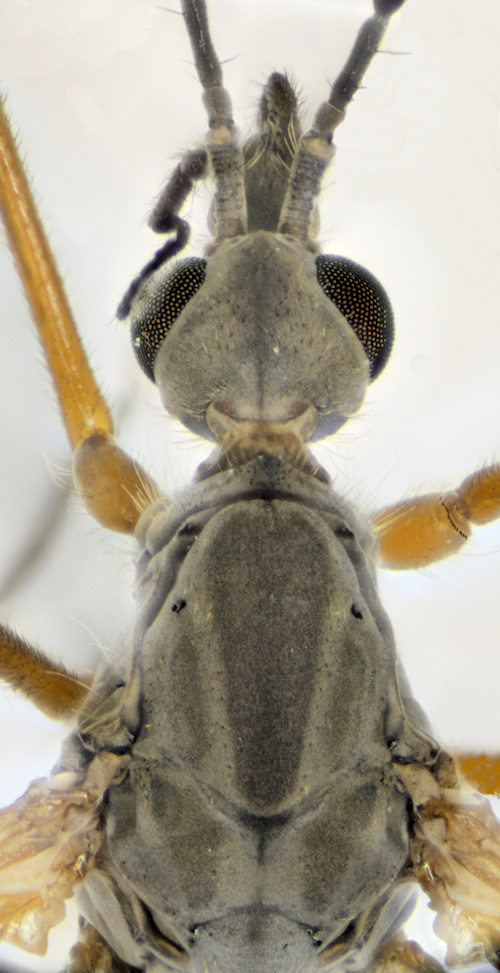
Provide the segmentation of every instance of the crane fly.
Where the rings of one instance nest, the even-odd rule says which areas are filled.
[[[452,486],[494,452],[498,433],[495,412],[495,293],[494,256],[495,158],[490,119],[495,109],[495,5],[484,4],[479,22],[470,24],[465,3],[443,4],[437,23],[429,5],[407,1],[384,46],[407,56],[379,56],[339,135],[338,157],[321,198],[321,249],[345,253],[374,271],[387,288],[396,312],[397,345],[383,379],[372,388],[359,417],[320,454],[340,490],[370,510],[422,488]],[[33,78],[35,112],[29,113],[29,77],[18,108],[8,69],[9,102],[49,225],[61,239],[63,270],[84,310],[84,337],[96,326],[96,337],[88,338],[107,382],[126,385],[131,398],[147,399],[150,391],[131,364],[117,363],[122,334],[107,328],[117,296],[152,248],[147,231],[140,251],[134,232],[177,152],[194,142],[204,127],[197,82],[180,17],[130,4],[130,34],[123,36],[111,16],[68,28],[61,40],[69,82],[39,54],[39,75]],[[419,575],[382,575],[381,587],[415,693],[444,743],[461,748],[495,747],[496,725],[488,726],[488,714],[495,714],[495,571],[493,559],[483,556],[488,544],[495,549],[495,528],[483,529],[461,556]],[[364,10],[340,11],[321,4],[292,7],[299,24],[291,39],[290,10],[277,2],[272,9],[219,4],[209,11],[221,56],[233,59],[224,68],[238,119],[250,119],[254,111],[247,78],[263,81],[273,67],[289,66],[312,110],[322,99],[326,82],[346,54]],[[72,551],[100,545],[90,572],[82,554],[61,554],[62,564],[79,562],[84,580],[75,572],[75,592],[66,608],[67,568],[52,583],[46,568],[36,594],[25,588],[16,596],[10,617],[24,633],[60,653],[93,640],[73,618],[83,619],[99,641],[108,645],[117,626],[108,609],[116,596],[107,594],[100,609],[98,572],[117,575],[119,596],[125,601],[121,552],[111,563],[110,540],[101,541],[80,515],[68,532]],[[47,469],[17,465],[38,460],[39,444],[55,463],[64,452],[63,435],[41,440],[43,428],[56,429],[58,421],[43,415],[47,381],[41,377],[39,395],[31,378],[32,337],[21,324],[15,331],[4,383],[21,374],[28,415],[23,420],[18,383],[5,399],[15,410],[17,460],[8,459],[14,487],[4,505],[7,533],[18,539],[18,524],[29,531],[34,496],[43,498]],[[153,419],[154,433],[126,415],[123,428],[159,481],[179,486],[178,466],[188,452],[191,471],[198,461],[183,435],[175,462],[165,455],[166,423]],[[49,74],[55,92],[59,86],[66,115],[49,128],[40,76]],[[56,4],[46,4],[43,36],[56,41],[62,17]],[[22,75],[22,37],[15,46],[6,34],[4,64],[13,63]],[[99,140],[104,177],[84,159],[84,140],[94,161]],[[24,509],[14,513],[21,482],[30,483]],[[41,154],[30,143],[30,128],[36,128],[46,149]],[[104,185],[105,206],[96,218],[97,181]],[[93,582],[91,618],[81,601]],[[109,53],[89,55],[96,35]],[[157,81],[169,49],[169,81]],[[9,726],[15,726],[15,702],[7,696]],[[43,157],[55,197],[42,183]],[[119,65],[124,71],[123,82],[108,83]],[[74,131],[80,127],[85,134],[75,146]],[[183,84],[173,84],[174,62]],[[91,112],[92,102],[101,110],[98,119]],[[34,74],[32,53],[25,58]],[[27,771],[24,782],[41,770]],[[90,202],[83,202],[86,182]],[[105,146],[113,161],[105,162]]]

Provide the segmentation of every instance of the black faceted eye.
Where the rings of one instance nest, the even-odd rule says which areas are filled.
[[[349,259],[333,255],[321,255],[316,258],[317,276],[320,285],[325,294],[339,309],[353,329],[363,346],[369,361],[371,382],[377,377],[387,362],[392,347],[394,334],[394,319],[388,296],[378,280],[367,270]]]
[[[154,381],[153,369],[157,353],[167,333],[188,302],[200,288],[205,279],[206,260],[199,258],[189,258],[178,264],[168,276],[156,281],[154,277],[148,278],[142,295],[140,291],[132,308],[131,336],[134,350],[141,367],[149,378]]]

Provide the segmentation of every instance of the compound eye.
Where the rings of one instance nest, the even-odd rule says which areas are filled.
[[[149,378],[154,381],[154,364],[159,349],[167,333],[188,302],[200,288],[205,279],[206,260],[199,258],[190,258],[178,264],[167,276],[157,274],[148,278],[135,299],[132,308],[131,334],[133,347],[140,366]]]
[[[333,255],[321,255],[316,258],[317,276],[320,285],[325,294],[339,309],[353,329],[363,346],[369,361],[371,382],[377,377],[387,362],[392,347],[394,334],[394,319],[388,296],[378,280],[367,270],[349,259]]]

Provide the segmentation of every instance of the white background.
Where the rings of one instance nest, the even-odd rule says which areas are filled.
[[[499,373],[499,194],[500,14],[496,0],[407,0],[384,45],[399,56],[379,55],[338,134],[338,156],[322,198],[322,248],[358,259],[380,278],[391,296],[397,321],[397,342],[387,370],[371,389],[360,417],[320,450],[338,489],[369,511],[417,492],[452,487],[472,470],[498,457],[500,444]],[[200,141],[206,125],[182,19],[159,2],[141,0],[0,0],[1,80],[85,342],[119,421],[119,439],[170,491],[182,488],[202,456],[187,433],[163,417],[155,392],[134,362],[126,327],[113,322],[114,310],[129,281],[160,243],[144,226],[153,199],[180,152]],[[423,572],[381,576],[381,589],[414,690],[444,744],[457,749],[499,749],[500,528],[480,529],[461,556]],[[43,555],[0,608],[3,618],[68,664],[83,667],[108,647],[130,614],[132,573],[128,541],[99,529],[72,498]],[[2,579],[8,578],[23,545],[29,545],[57,493],[51,470],[69,469],[68,448],[11,260],[5,255],[0,265],[1,350],[0,355],[0,523]],[[363,0],[211,0],[213,33],[242,130],[250,132],[259,87],[271,70],[287,68],[301,88],[309,113],[324,97],[371,3]],[[2,805],[18,796],[32,778],[48,772],[57,755],[61,733],[8,690],[3,695],[1,716]],[[192,247],[199,254],[207,240],[204,218],[206,195],[202,189],[185,211],[194,223]],[[55,971],[62,962],[58,944],[44,960],[15,957],[25,969]],[[0,958],[0,973],[14,968]]]

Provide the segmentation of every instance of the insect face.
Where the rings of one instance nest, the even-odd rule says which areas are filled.
[[[497,109],[498,17],[495,0],[485,0],[474,22],[466,0],[445,0],[437,15],[432,2],[409,0],[385,45],[408,56],[380,56],[339,137],[338,161],[321,199],[323,250],[343,253],[366,265],[384,281],[398,317],[398,341],[385,378],[370,390],[363,412],[334,443],[322,448],[321,459],[337,477],[337,487],[370,510],[414,490],[452,483],[498,450],[497,273],[498,183],[493,123]],[[149,235],[135,233],[173,158],[204,131],[198,86],[181,20],[164,11],[138,4],[108,6],[95,20],[87,20],[88,4],[72,2],[73,23],[64,20],[67,4],[49,1],[27,40],[20,28],[15,4],[5,17],[3,75],[9,82],[9,100],[83,330],[108,388],[123,411],[124,444],[134,444],[162,484],[186,482],[200,458],[182,432],[175,460],[165,460],[168,426],[158,416],[155,393],[137,373],[125,331],[107,328],[119,295],[152,248]],[[491,528],[491,541],[482,534],[462,557],[422,576],[383,576],[383,595],[415,693],[446,743],[481,747],[496,742],[498,666],[495,632],[500,631],[496,570],[486,551],[499,546],[498,528]],[[222,58],[240,56],[224,68],[239,120],[253,118],[251,78],[259,85],[273,68],[287,67],[301,86],[307,105],[315,106],[350,45],[365,6],[343,12],[337,4],[273,4],[217,3],[209,10]],[[49,557],[15,595],[9,615],[22,631],[64,655],[73,645],[78,660],[96,638],[110,645],[128,608],[122,553],[92,525],[91,536],[82,512],[71,511],[49,550]],[[58,463],[66,449],[14,276],[7,261],[4,295],[12,285],[15,311],[8,310],[2,381],[6,406],[2,422],[9,475],[2,478],[2,535],[12,554],[4,550],[4,565],[13,560],[19,543],[44,516],[47,472],[39,453]],[[16,745],[29,718],[36,722],[30,739],[41,740],[41,718],[30,709],[20,720],[17,700],[8,693],[6,706]],[[22,762],[21,785],[7,772],[13,798],[30,779],[44,772],[37,755],[35,768]],[[204,243],[204,216],[197,216],[198,242]],[[39,961],[22,958],[23,967],[42,968]],[[44,968],[53,972],[58,962],[50,955]],[[148,403],[136,416],[136,402]],[[68,544],[59,552],[59,534]],[[91,637],[74,619],[89,626]]]

